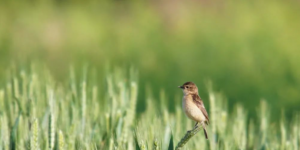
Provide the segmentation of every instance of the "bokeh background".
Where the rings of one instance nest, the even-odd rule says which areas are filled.
[[[273,119],[283,108],[288,116],[300,109],[300,0],[268,0],[264,1],[256,0],[247,1],[221,0],[150,0],[146,1],[130,0],[84,0],[43,0],[19,1],[1,0],[0,5],[0,81],[5,81],[5,72],[13,65],[27,65],[33,62],[37,62],[43,64],[49,68],[57,81],[65,81],[71,64],[79,69],[84,64],[94,67],[101,74],[106,66],[118,66],[123,69],[133,66],[139,70],[139,94],[138,111],[143,111],[146,87],[151,87],[154,96],[158,97],[163,89],[170,104],[179,103],[182,92],[176,87],[186,81],[192,81],[197,83],[202,98],[208,104],[207,83],[212,82],[214,90],[219,91],[228,99],[229,107],[236,103],[241,103],[249,110],[249,115],[254,115],[261,99],[265,99],[272,107]],[[173,110],[171,104],[169,109]]]

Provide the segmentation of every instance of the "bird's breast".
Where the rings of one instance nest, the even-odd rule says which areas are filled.
[[[190,96],[184,96],[182,102],[182,106],[185,113],[189,118],[195,121],[200,122],[205,121],[205,117],[201,111],[196,105],[193,101],[192,97]]]

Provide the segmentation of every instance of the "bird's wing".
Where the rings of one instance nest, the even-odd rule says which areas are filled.
[[[204,106],[204,104],[199,95],[198,94],[194,94],[192,95],[193,101],[196,105],[201,111],[209,123],[209,118],[206,110]]]

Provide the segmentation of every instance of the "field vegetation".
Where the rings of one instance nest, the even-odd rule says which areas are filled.
[[[155,100],[159,98],[160,92],[163,88],[168,94],[168,100],[174,99],[180,95],[173,94],[179,90],[174,87],[187,81],[192,81],[198,84],[202,98],[208,99],[209,95],[205,86],[206,80],[211,80],[214,84],[214,89],[223,92],[228,99],[230,111],[237,102],[250,109],[248,113],[254,117],[256,109],[261,99],[264,98],[272,108],[274,116],[280,116],[281,112],[276,110],[284,108],[287,113],[287,117],[290,121],[294,110],[300,110],[300,71],[299,67],[300,27],[300,8],[299,1],[293,0],[268,0],[234,1],[230,0],[220,1],[188,0],[175,2],[166,0],[156,1],[116,0],[66,0],[62,1],[54,0],[42,0],[22,1],[0,0],[0,81],[4,81],[5,71],[11,63],[20,64],[27,64],[34,60],[46,64],[56,80],[65,81],[70,65],[80,66],[85,63],[95,66],[100,77],[105,79],[103,66],[107,63],[116,66],[127,67],[132,65],[139,69],[141,79],[139,83],[151,87]],[[146,95],[146,86],[139,86],[139,98],[143,99]],[[137,107],[141,112],[145,107]],[[176,112],[173,106],[167,106]],[[275,121],[278,117],[270,117]],[[139,104],[145,105],[141,100]]]
[[[69,69],[66,82],[60,82],[53,79],[50,71],[45,67],[34,64],[26,68],[16,67],[7,72],[5,83],[0,86],[0,148],[6,150],[21,150],[25,149],[32,150],[93,150],[132,150],[136,149],[147,150],[158,150],[173,149],[187,131],[193,128],[194,123],[186,118],[181,108],[181,102],[180,98],[173,100],[175,112],[169,112],[167,95],[171,94],[162,91],[158,99],[154,99],[153,93],[148,87],[145,99],[138,99],[141,84],[139,82],[138,72],[135,68],[128,69],[107,69],[103,79],[98,78],[98,74],[92,69],[85,67],[76,73],[74,67]],[[300,140],[300,117],[298,113],[294,114],[290,122],[286,121],[284,115],[278,116],[278,121],[271,123],[269,104],[262,99],[256,113],[257,119],[249,117],[249,111],[239,104],[234,105],[233,113],[229,113],[227,99],[221,94],[213,90],[211,84],[208,88],[209,98],[204,100],[211,120],[208,128],[209,140],[206,140],[201,131],[197,134],[183,147],[187,150],[204,149],[216,150],[221,149],[227,150],[238,149],[253,149],[272,150],[276,149],[287,150],[298,149]],[[146,102],[145,110],[137,115],[137,100]],[[98,80],[105,80],[103,84],[99,84]]]
[[[162,150],[175,148],[187,131],[193,128],[194,122],[186,118],[181,108],[182,91],[176,87],[187,81],[196,82],[212,123],[208,126],[209,140],[205,140],[202,130],[190,139],[182,149],[188,150],[203,149],[211,150],[256,149],[262,150],[287,149],[300,149],[300,66],[300,35],[300,3],[296,0],[249,0],[244,1],[222,0],[211,1],[207,0],[37,0],[0,0],[0,149],[9,150],[94,150]]]

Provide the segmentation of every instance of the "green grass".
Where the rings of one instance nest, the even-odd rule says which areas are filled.
[[[106,71],[105,76],[105,84],[98,84],[97,80],[101,80],[86,67],[80,74],[75,74],[74,70],[70,69],[67,82],[59,82],[53,79],[50,72],[46,68],[33,65],[27,69],[13,69],[8,73],[7,80],[0,86],[0,149],[15,149],[19,150],[28,149],[32,150],[38,149],[71,150],[75,149],[82,150],[86,149],[109,150],[132,150],[136,149],[147,150],[170,149],[176,145],[188,130],[192,129],[194,123],[185,117],[181,109],[181,99],[171,100],[175,107],[175,112],[171,113],[168,108],[168,100],[166,95],[172,94],[162,92],[160,99],[155,100],[149,89],[145,99],[137,99],[141,85],[139,81],[144,79],[138,77],[138,72],[134,69],[118,71]],[[204,99],[211,121],[208,127],[209,140],[205,140],[203,133],[199,131],[182,149],[208,149],[212,150],[219,149],[231,150],[236,149],[298,149],[300,140],[300,129],[299,114],[295,113],[291,122],[287,122],[283,116],[279,116],[277,122],[270,122],[270,107],[263,99],[256,113],[259,119],[249,118],[249,112],[239,104],[235,104],[233,113],[228,112],[227,102],[222,95],[209,88],[209,99]],[[143,101],[147,104],[144,111],[137,114],[137,101]]]
[[[140,85],[150,85],[155,99],[159,98],[160,89],[164,89],[169,99],[176,99],[178,89],[173,88],[187,81],[192,81],[198,84],[202,98],[208,99],[208,93],[205,87],[204,80],[213,80],[215,90],[225,92],[231,111],[235,102],[240,102],[249,109],[249,114],[255,117],[255,109],[262,97],[275,109],[285,108],[288,112],[287,119],[291,120],[292,112],[300,109],[300,58],[300,35],[300,6],[298,0],[259,0],[237,1],[228,0],[210,2],[189,0],[176,2],[165,0],[157,1],[147,0],[143,1],[133,0],[33,0],[16,1],[10,0],[0,0],[0,82],[4,79],[4,72],[11,63],[26,64],[34,60],[46,64],[56,80],[66,80],[69,65],[87,63],[96,66],[99,78],[104,79],[103,64],[109,63],[113,66],[127,67],[131,65],[137,67],[140,72]],[[139,98],[145,98],[145,86],[139,86]],[[275,115],[280,115],[280,111],[273,111]],[[139,107],[140,112],[145,109],[143,107]]]

